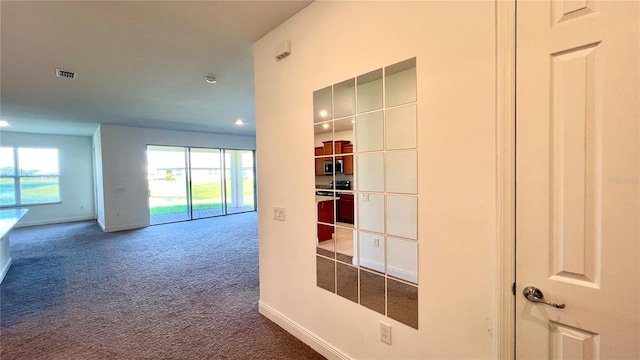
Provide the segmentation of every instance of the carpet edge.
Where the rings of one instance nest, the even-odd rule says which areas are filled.
[[[258,306],[259,313],[279,326],[292,335],[297,338],[328,359],[337,360],[353,360],[351,358],[315,334],[268,305],[260,300]]]

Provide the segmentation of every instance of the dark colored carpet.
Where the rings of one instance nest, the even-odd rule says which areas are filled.
[[[18,359],[324,359],[319,354],[258,313],[258,270],[257,213],[249,213],[223,217],[149,227],[144,229],[115,233],[103,233],[94,221],[14,229],[10,235],[13,264],[0,288],[0,356],[1,360]]]

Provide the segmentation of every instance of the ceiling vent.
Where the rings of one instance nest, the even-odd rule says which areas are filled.
[[[60,69],[56,69],[56,76],[59,77],[72,79],[76,79],[77,77],[77,73],[70,71]]]

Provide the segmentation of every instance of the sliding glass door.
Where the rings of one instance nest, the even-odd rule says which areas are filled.
[[[224,214],[222,181],[221,150],[217,149],[197,148],[190,148],[191,182],[191,186],[193,219],[222,215]]]
[[[147,145],[150,217],[150,225],[209,217],[242,212],[255,211],[255,175],[254,152],[243,150],[229,150]]]
[[[188,183],[187,149],[183,147],[153,146],[147,146],[150,217],[150,225],[187,220],[191,219]]]
[[[237,213],[255,210],[255,201],[254,160],[253,151],[235,150],[225,150],[226,199],[227,213]]]

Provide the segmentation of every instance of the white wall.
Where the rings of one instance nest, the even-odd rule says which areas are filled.
[[[100,139],[94,143],[100,146],[100,153],[102,164],[102,186],[99,190],[102,198],[99,202],[98,214],[104,213],[103,230],[110,232],[144,227],[149,225],[149,210],[146,153],[147,145],[185,146],[251,150],[255,150],[255,138],[249,137],[151,129],[109,125],[101,125],[96,135]]]
[[[493,329],[496,313],[494,300],[495,216],[495,61],[495,11],[493,2],[315,2],[256,43],[254,48],[257,124],[257,145],[260,155],[259,180],[260,294],[261,311],[310,343],[312,338],[327,344],[340,353],[353,358],[495,358],[497,354]],[[313,146],[312,91],[415,56],[417,60],[418,87],[419,199],[419,330],[415,330],[341,297],[316,287]],[[292,54],[279,62],[275,62],[273,49],[284,40],[292,40]],[[393,326],[393,346],[379,342],[379,320]],[[274,221],[271,216],[274,204],[286,207],[286,222]],[[283,164],[295,164],[298,174],[268,170]],[[274,141],[281,138],[286,128],[286,146]]]
[[[104,230],[105,226],[104,199],[103,174],[102,150],[101,131],[100,126],[98,127],[93,136],[93,148],[94,164],[95,184],[94,182],[95,190],[95,211],[97,215],[97,221]]]
[[[28,212],[16,226],[18,227],[85,220],[95,219],[93,187],[92,152],[92,144],[91,137],[85,136],[48,135],[24,133],[16,133],[3,131],[0,138],[1,146],[41,148],[57,148],[59,152],[60,189],[61,203],[44,205],[25,205],[20,207],[29,208]]]

